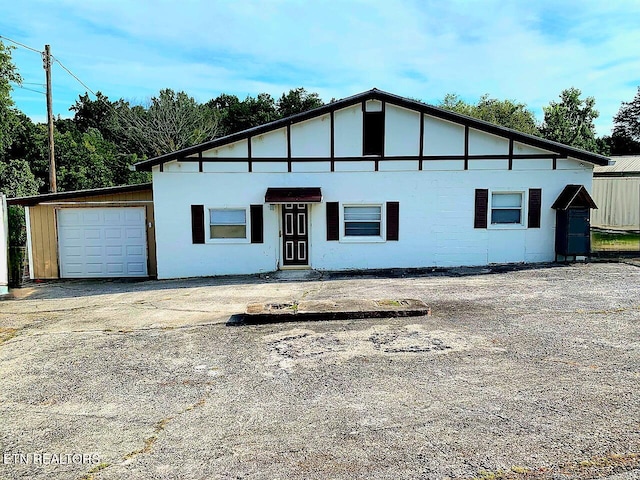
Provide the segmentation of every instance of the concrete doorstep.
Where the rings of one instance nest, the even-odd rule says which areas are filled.
[[[412,299],[386,299],[374,300],[352,299],[341,299],[339,300],[322,300],[296,301],[281,303],[254,303],[247,305],[246,313],[232,316],[226,324],[232,326],[300,321],[337,320],[371,318],[424,316],[431,314],[430,307],[420,300]]]

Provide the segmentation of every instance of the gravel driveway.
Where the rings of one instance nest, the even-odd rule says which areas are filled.
[[[263,276],[139,282],[54,282],[20,290],[19,299],[0,303],[0,425],[0,478],[61,479],[409,479],[470,478],[491,479],[640,478],[640,268],[628,264],[601,263],[517,269],[498,273],[477,273],[465,270],[388,276],[325,275],[312,281],[285,281]],[[353,298],[423,300],[432,307],[432,315],[423,317],[289,323],[233,327],[225,325],[231,315],[243,312],[248,303]]]

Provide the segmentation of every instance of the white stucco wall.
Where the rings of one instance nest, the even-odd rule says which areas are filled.
[[[251,137],[252,156],[269,158],[269,162],[252,162],[252,173],[248,172],[246,140],[204,152],[203,157],[231,157],[239,159],[220,163],[204,161],[202,174],[198,172],[198,162],[167,162],[162,170],[153,167],[153,181],[159,278],[251,273],[273,271],[281,266],[280,206],[264,206],[264,244],[251,244],[247,238],[240,241],[209,241],[201,246],[192,244],[190,205],[204,205],[207,220],[209,208],[247,208],[247,232],[250,232],[249,205],[264,204],[265,191],[270,187],[321,187],[324,202],[311,205],[309,213],[309,255],[311,268],[323,270],[474,265],[494,263],[551,261],[555,256],[555,213],[551,206],[566,184],[580,184],[591,190],[592,165],[571,159],[558,159],[555,171],[551,159],[515,158],[509,171],[509,160],[490,156],[509,154],[509,140],[469,128],[469,154],[485,156],[468,160],[468,171],[463,160],[444,157],[464,155],[464,126],[386,103],[385,108],[385,154],[396,160],[369,158],[357,161],[343,157],[362,157],[363,117],[361,104],[334,111],[334,172],[331,172],[331,118],[328,114],[291,126],[291,140],[287,139],[287,128]],[[341,219],[341,237],[339,241],[326,241],[326,202],[340,202],[340,216],[344,204],[378,204],[383,206],[391,200],[400,203],[399,241],[384,241],[385,221],[378,241],[363,241],[342,236],[344,226]],[[531,230],[525,226],[490,226],[486,229],[473,229],[475,192],[479,188],[509,192],[524,192],[522,217],[526,226],[528,189],[542,188],[541,228]],[[537,155],[549,152],[514,141],[514,153]],[[424,122],[423,154],[431,158],[423,160],[422,171],[418,169],[420,121]],[[367,110],[382,110],[381,102],[367,102]],[[291,145],[291,172],[288,172],[287,143]],[[308,157],[313,161],[296,161],[296,157]]]
[[[242,207],[248,209],[250,204],[263,204],[267,187],[305,186],[322,188],[324,202],[310,208],[310,266],[322,270],[373,268],[480,265],[494,263],[551,261],[554,257],[555,211],[549,207],[568,183],[582,184],[591,189],[591,172],[575,163],[574,170],[550,170],[510,171],[506,170],[353,172],[246,173],[190,174],[167,172],[155,173],[153,178],[159,278],[165,278],[263,272],[278,269],[280,259],[279,207],[264,208],[264,244],[251,244],[247,242],[191,244],[190,204],[203,204],[207,208]],[[328,200],[346,204],[400,202],[400,218],[399,241],[362,242],[343,238],[339,241],[326,241],[326,221],[325,204]],[[503,191],[526,191],[530,188],[542,188],[541,229],[530,229],[522,227],[473,229],[474,191],[477,187]],[[527,215],[525,202],[523,217]]]

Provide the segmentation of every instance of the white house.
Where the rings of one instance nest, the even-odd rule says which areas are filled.
[[[477,265],[496,263],[554,261],[556,216],[552,205],[568,184],[591,190],[593,165],[608,165],[607,158],[374,89],[303,113],[136,164],[137,170],[152,170],[158,278],[257,273],[290,268],[310,268],[322,270]]]

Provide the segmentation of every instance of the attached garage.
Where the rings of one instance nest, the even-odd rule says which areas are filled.
[[[156,276],[154,215],[151,184],[137,185],[58,193],[11,199],[10,204],[24,206],[27,223],[27,237],[30,276],[34,279],[79,278],[130,278]]]

